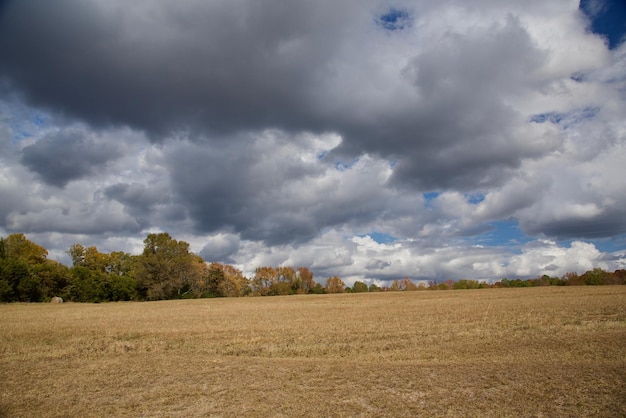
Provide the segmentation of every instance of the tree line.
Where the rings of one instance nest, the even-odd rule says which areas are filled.
[[[24,234],[18,233],[0,239],[0,302],[44,302],[56,297],[75,302],[140,301],[192,298],[290,295],[299,294],[352,293],[388,291],[404,291],[543,286],[586,285],[626,285],[626,269],[608,273],[601,269],[593,269],[581,275],[569,273],[560,278],[545,275],[534,279],[503,279],[493,284],[471,280],[446,281],[439,283],[433,281],[416,283],[408,278],[393,280],[389,286],[379,286],[357,281],[350,288],[337,276],[328,277],[323,284],[316,282],[313,273],[306,267],[259,267],[252,278],[245,277],[242,271],[231,265],[205,261],[199,256],[191,252],[187,242],[174,240],[168,233],[151,233],[144,239],[144,251],[138,255],[121,252],[102,253],[94,246],[86,247],[81,244],[74,244],[66,251],[72,262],[71,268],[47,258],[48,252],[45,248],[27,239]]]

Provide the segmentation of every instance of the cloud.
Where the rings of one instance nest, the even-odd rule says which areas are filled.
[[[594,263],[610,268],[620,265],[626,216],[624,195],[626,44],[608,47],[602,34],[590,31],[594,18],[584,14],[575,2],[470,0],[466,1],[297,1],[288,7],[275,1],[164,1],[4,1],[0,19],[0,233],[28,232],[60,257],[72,240],[109,249],[140,250],[142,238],[149,232],[166,231],[212,261],[231,262],[248,272],[261,265],[301,265],[313,268],[319,277],[338,274],[347,280],[389,280],[406,275],[421,279],[493,278],[577,269]]]
[[[236,235],[223,233],[219,233],[207,238],[207,243],[206,244],[199,253],[205,260],[229,263],[234,263],[232,256],[239,251],[241,239]]]
[[[284,131],[335,132],[344,138],[339,150],[357,156],[365,152],[399,160],[394,179],[425,189],[495,185],[507,169],[518,167],[520,159],[553,149],[554,142],[527,144],[523,133],[508,127],[520,127],[527,118],[510,104],[514,98],[544,82],[535,76],[545,60],[543,52],[535,46],[522,20],[501,12],[491,24],[468,28],[460,24],[456,7],[418,10],[413,30],[425,28],[414,40],[373,28],[373,3],[347,2],[331,7],[325,2],[300,2],[288,9],[269,3],[261,7],[252,2],[187,2],[174,10],[167,2],[139,2],[131,6],[121,2],[78,2],[65,0],[50,10],[48,4],[10,2],[4,15],[3,38],[20,41],[0,44],[7,63],[0,68],[34,104],[50,105],[99,127],[115,123],[141,129],[160,139],[178,131],[191,132],[191,138],[217,135],[229,138],[237,132],[278,128]],[[378,18],[403,22],[411,9],[389,9],[380,13]],[[427,22],[436,15],[444,17],[441,26],[433,28]],[[468,9],[468,17],[476,19],[476,11]],[[58,12],[71,7],[71,13]]]
[[[320,156],[337,146],[341,139],[334,135],[316,137],[308,134],[295,138],[278,131],[267,131],[257,136],[251,135],[246,139],[246,152],[234,147],[210,148],[191,142],[171,142],[167,151],[174,189],[178,198],[187,207],[199,233],[226,231],[241,234],[242,239],[263,241],[270,245],[291,242],[306,242],[325,229],[346,224],[359,225],[372,223],[377,220],[394,222],[407,206],[416,202],[413,196],[399,196],[395,190],[386,187],[391,171],[389,163],[364,156],[349,163],[328,161]],[[387,215],[386,206],[393,201],[398,208]]]
[[[97,169],[122,156],[122,147],[118,144],[96,138],[89,132],[81,129],[68,129],[63,131],[50,134],[39,140],[35,144],[26,146],[22,151],[21,163],[32,171],[38,174],[45,183],[59,187],[64,187],[68,182],[95,174]]]
[[[33,103],[52,106],[96,125],[121,124],[145,130],[157,137],[178,130],[229,132],[275,125],[302,127],[301,120],[310,110],[305,97],[313,84],[317,69],[333,56],[334,40],[340,36],[349,13],[355,13],[352,7],[334,5],[331,12],[326,2],[299,2],[287,8],[275,1],[260,5],[255,2],[200,2],[189,0],[175,7],[165,1],[136,3],[63,0],[52,8],[48,2],[9,2],[3,14],[1,38],[13,41],[0,43],[0,50],[5,59],[1,70],[19,86]]]

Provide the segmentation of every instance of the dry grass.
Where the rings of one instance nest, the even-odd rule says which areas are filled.
[[[104,304],[16,304],[0,306],[0,416],[14,417],[79,416],[469,416],[491,417],[626,416],[626,287],[590,287],[544,288],[328,295]]]

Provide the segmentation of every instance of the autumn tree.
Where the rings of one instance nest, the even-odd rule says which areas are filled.
[[[314,275],[312,271],[305,267],[297,267],[297,273],[299,277],[299,287],[296,291],[296,293],[310,293],[313,288],[316,284],[314,280]]]
[[[149,300],[167,299],[183,297],[192,291],[192,284],[198,280],[198,276],[202,271],[201,267],[202,259],[189,251],[189,244],[184,241],[178,241],[174,239],[167,233],[151,233],[144,241],[144,252],[137,260],[135,276],[142,296]]]
[[[275,295],[286,295],[295,294],[300,287],[300,282],[299,277],[294,268],[286,266],[288,267],[278,267],[275,269],[276,275],[274,282],[271,287],[270,294]]]
[[[405,291],[414,291],[418,290],[418,286],[412,281],[407,277],[405,277],[402,281],[403,287]]]
[[[224,265],[220,263],[213,262],[205,266],[205,273],[203,276],[204,279],[199,282],[203,284],[204,288],[196,288],[194,291],[198,297],[237,297],[247,295],[250,290],[248,280],[241,271],[231,265]]]
[[[326,292],[325,288],[319,283],[315,283],[315,284],[309,291],[310,294],[325,294]]]
[[[66,267],[55,261],[47,259],[47,249],[27,239],[23,233],[12,234],[5,238],[0,239],[0,300],[11,301],[38,302],[48,300],[53,296],[62,294],[68,282],[68,273]]]
[[[223,266],[224,274],[224,280],[221,286],[221,291],[224,296],[229,297],[235,297],[246,296],[250,291],[249,280],[243,275],[242,271],[229,264]]]
[[[270,295],[271,289],[276,280],[276,270],[272,267],[259,267],[255,269],[255,274],[251,282],[253,294],[257,295],[264,296]]]
[[[2,239],[2,253],[5,258],[19,260],[29,264],[38,264],[45,263],[47,259],[48,251],[43,247],[27,239],[23,233],[10,234],[7,238]]]
[[[344,282],[337,276],[332,276],[334,277],[328,277],[326,281],[325,288],[326,293],[343,293],[346,287]]]
[[[85,252],[85,247],[82,245],[74,242],[66,252],[70,257],[72,261],[72,266],[80,266],[84,264]]]
[[[70,270],[71,276],[68,294],[69,300],[81,302],[94,302],[132,300],[137,298],[137,283],[132,274],[134,259],[131,255],[123,252],[101,253],[95,246],[85,247],[80,244],[73,244],[66,252],[72,260],[73,266]]]

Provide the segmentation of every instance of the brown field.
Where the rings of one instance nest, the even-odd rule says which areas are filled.
[[[347,416],[626,417],[626,286],[603,286],[408,292],[215,299],[134,303],[80,304],[0,304],[0,417],[88,416]]]

